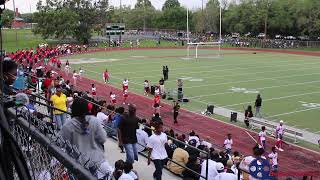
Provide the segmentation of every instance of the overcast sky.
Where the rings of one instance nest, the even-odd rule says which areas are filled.
[[[16,5],[16,8],[18,8],[20,13],[28,13],[31,11],[32,12],[36,11],[36,2],[37,4],[38,0],[14,0]],[[191,9],[196,9],[201,7],[202,1],[202,0],[179,0],[179,2],[183,5],[181,6],[187,7]],[[162,6],[165,1],[166,0],[151,0],[151,2],[157,9],[161,9]],[[122,4],[125,5],[129,5],[134,6],[137,0],[122,0]],[[120,0],[109,0],[110,4],[110,5],[119,6],[120,4]],[[13,0],[8,0],[10,1],[6,3],[6,8],[13,10]],[[208,0],[203,0],[205,4]]]

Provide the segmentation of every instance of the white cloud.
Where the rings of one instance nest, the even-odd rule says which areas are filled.
[[[31,11],[32,12],[36,11],[36,5],[38,1],[39,0],[10,0],[10,1],[6,3],[6,8],[13,10],[13,2],[15,2],[16,9],[17,8],[18,8],[20,13],[28,13]],[[179,2],[183,5],[181,6],[187,7],[190,9],[194,9],[201,8],[202,0],[179,0]],[[157,9],[161,9],[162,5],[164,4],[165,0],[151,0],[151,2]],[[125,5],[130,5],[133,7],[135,4],[137,0],[122,0],[122,4]],[[110,5],[119,6],[120,4],[120,0],[109,0],[110,4]],[[209,0],[203,0],[205,4]]]

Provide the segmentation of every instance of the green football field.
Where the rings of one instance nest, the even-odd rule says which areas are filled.
[[[102,81],[102,73],[107,67],[111,74],[111,84],[120,87],[123,78],[129,77],[130,83],[129,88],[136,93],[143,94],[143,83],[145,79],[151,81],[151,84],[156,84],[162,76],[162,65],[168,65],[169,69],[169,81],[166,81],[166,89],[176,89],[176,80],[181,77],[184,81],[184,96],[190,99],[190,102],[182,105],[183,107],[192,111],[199,112],[203,111],[208,104],[227,108],[236,111],[243,112],[244,107],[248,105],[253,105],[257,94],[260,93],[263,99],[263,106],[262,111],[263,117],[271,121],[284,120],[288,125],[308,130],[320,134],[320,57],[260,52],[256,54],[246,51],[222,50],[223,57],[216,57],[216,50],[199,50],[200,59],[189,59],[185,58],[187,53],[186,49],[154,49],[150,50],[135,50],[104,52],[99,52],[92,54],[85,54],[77,55],[66,58],[70,60],[72,68],[78,70],[81,66],[85,71],[85,76],[97,80]],[[90,84],[87,89],[90,90]]]

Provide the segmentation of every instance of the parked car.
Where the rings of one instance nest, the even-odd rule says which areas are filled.
[[[285,39],[288,40],[296,40],[296,37],[292,36],[286,36]]]
[[[240,38],[240,34],[238,33],[232,33],[232,38]]]
[[[275,35],[275,39],[283,39],[283,36],[281,35]]]
[[[257,37],[258,38],[265,38],[267,36],[263,33],[259,33]]]
[[[309,36],[298,36],[298,39],[304,41],[308,41],[310,39]]]
[[[251,37],[253,35],[251,34],[253,33],[249,32],[245,34],[245,37]]]

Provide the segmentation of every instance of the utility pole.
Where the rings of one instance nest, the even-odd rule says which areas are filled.
[[[204,6],[204,1],[202,0],[202,14],[203,16]]]
[[[222,11],[221,4],[219,5],[220,9],[220,17],[219,30],[220,28],[219,33],[219,42],[221,42],[222,38]]]
[[[144,21],[143,19],[144,23],[144,28],[143,26],[144,30],[143,30],[145,34],[146,24],[146,7],[145,0],[143,0],[144,14]]]
[[[16,18],[16,14],[19,12],[16,12],[15,0],[13,0],[13,4],[14,18],[14,22]],[[18,46],[17,41],[18,43],[17,31],[15,27],[15,34],[16,48]]]
[[[123,18],[122,7],[122,0],[120,0],[120,11],[121,21],[120,19],[121,23],[123,22]]]
[[[203,27],[202,32],[204,35],[205,31],[205,22],[204,9],[204,0],[202,0],[202,27]]]
[[[187,43],[191,42],[189,40],[189,9],[187,6]]]

